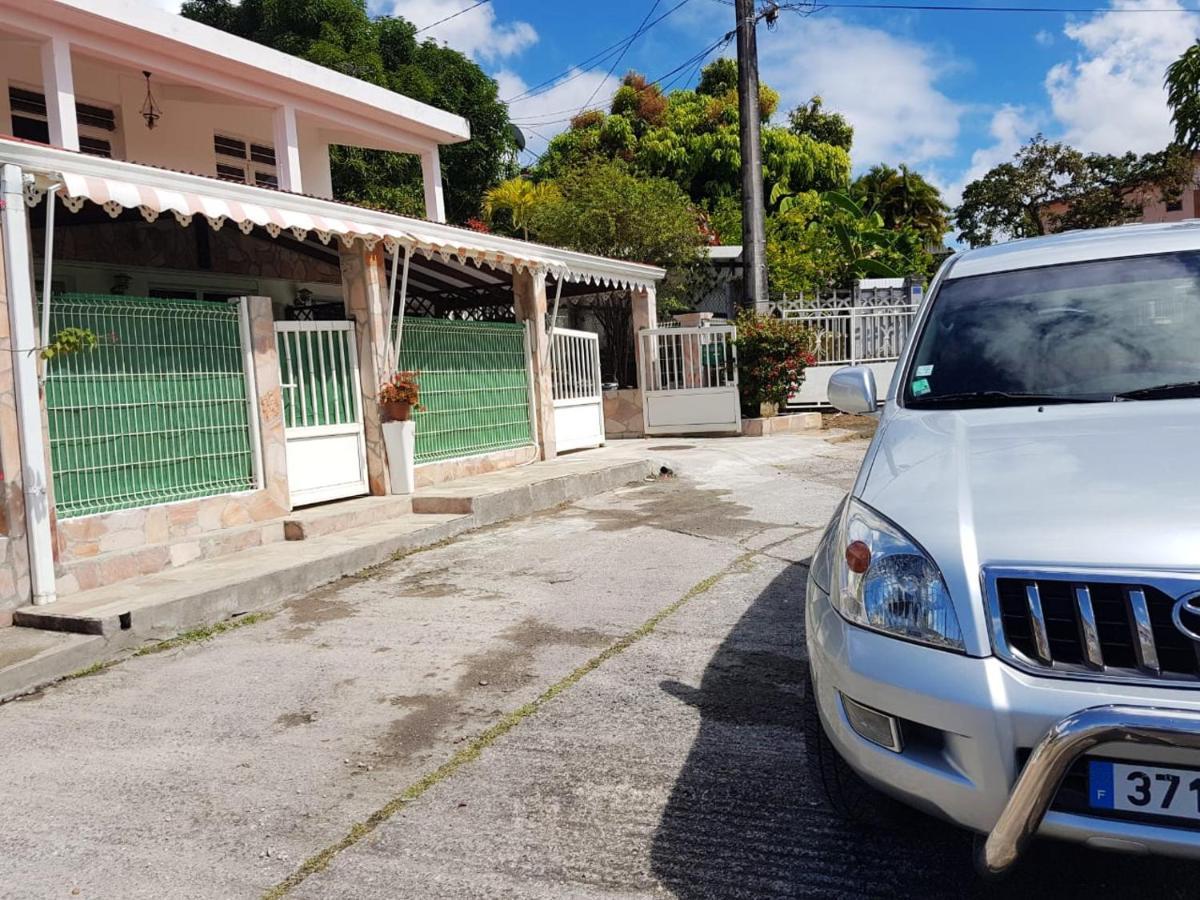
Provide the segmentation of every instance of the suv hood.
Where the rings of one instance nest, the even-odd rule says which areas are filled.
[[[1196,570],[1200,567],[1200,400],[1177,400],[1093,404],[948,411],[917,411],[892,407],[881,429],[869,471],[861,479],[855,494],[904,529],[931,554],[944,574],[965,632],[981,626],[982,605],[962,603],[962,597],[980,598],[979,567],[990,564],[1021,564],[1035,566]]]

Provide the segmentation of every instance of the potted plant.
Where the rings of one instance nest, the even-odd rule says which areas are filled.
[[[415,489],[415,423],[412,419],[413,411],[420,409],[419,371],[396,371],[380,388],[378,399],[383,425],[383,432],[391,485],[392,494],[412,494]]]

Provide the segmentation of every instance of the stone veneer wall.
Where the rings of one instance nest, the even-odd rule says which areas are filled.
[[[540,455],[537,448],[530,446],[507,450],[460,459],[425,464],[415,467],[416,485],[418,489],[444,482],[514,467],[535,461]]]
[[[638,389],[606,390],[603,395],[603,404],[605,424],[605,435],[607,439],[636,438],[644,437],[644,428],[642,398],[642,392]]]

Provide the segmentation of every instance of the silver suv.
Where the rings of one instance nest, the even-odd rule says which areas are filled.
[[[806,618],[811,673],[809,765],[832,806],[851,816],[865,816],[883,800],[866,785],[988,837],[979,842],[981,867],[994,874],[1010,867],[1033,834],[1078,841],[1100,848],[1200,857],[1200,222],[1064,234],[962,253],[943,266],[916,320],[853,490],[832,520],[811,565]],[[875,414],[878,400],[871,370],[851,367],[830,379],[830,401],[845,412]]]

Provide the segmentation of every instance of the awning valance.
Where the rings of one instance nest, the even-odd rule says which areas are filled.
[[[662,269],[538,245],[490,234],[403,217],[328,200],[131,163],[90,157],[53,148],[0,139],[0,156],[13,155],[26,172],[26,203],[36,207],[52,188],[70,211],[77,212],[90,200],[115,217],[126,210],[137,209],[148,222],[169,213],[183,226],[192,225],[198,215],[214,230],[231,225],[248,234],[259,226],[274,238],[285,232],[302,241],[312,234],[326,245],[337,238],[348,248],[360,239],[369,249],[383,241],[389,252],[403,246],[430,259],[436,257],[500,270],[543,273],[557,280],[596,285],[598,289],[653,287],[664,274]]]

